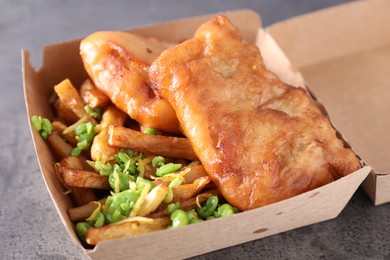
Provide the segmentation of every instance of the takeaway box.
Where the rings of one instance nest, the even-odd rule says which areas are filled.
[[[319,11],[277,23],[268,28],[269,32],[292,63],[301,73],[315,95],[326,108],[334,125],[346,138],[355,151],[373,170],[362,185],[376,206],[390,201],[390,103],[390,83],[388,79],[390,71],[390,0],[373,0],[371,1],[359,1]]]
[[[117,259],[132,256],[138,259],[150,259],[157,258],[161,259],[184,258],[208,252],[268,236],[337,217],[370,171],[370,167],[366,166],[361,169],[332,183],[286,200],[256,209],[243,212],[227,217],[203,222],[176,229],[159,231],[131,238],[99,242],[93,249],[83,249],[91,258],[102,259]],[[26,103],[29,116],[36,115],[52,118],[52,114],[48,100],[54,85],[66,78],[70,79],[75,85],[80,85],[86,77],[79,54],[79,40],[43,47],[43,62],[40,68],[36,69],[30,64],[28,51],[23,51],[23,71]],[[301,74],[296,71],[267,32],[261,29],[261,23],[257,14],[248,10],[239,11],[226,13],[235,25],[239,27],[247,41],[256,42],[263,52],[266,65],[287,82],[293,85],[304,85]],[[45,142],[36,131],[32,131],[37,156],[46,185],[65,227],[76,244],[82,246],[74,231],[74,227],[67,214],[67,209],[72,206],[71,201],[64,193],[64,189],[55,176],[53,166],[55,161],[49,148]],[[152,36],[160,39],[179,42],[192,36],[197,27],[203,22],[214,16],[209,15],[170,22],[128,30],[144,36]]]

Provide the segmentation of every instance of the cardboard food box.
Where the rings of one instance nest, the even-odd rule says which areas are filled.
[[[208,252],[268,236],[337,217],[370,171],[370,167],[366,166],[361,169],[332,183],[286,200],[256,209],[243,212],[227,217],[203,222],[176,229],[158,231],[135,237],[101,242],[92,249],[83,249],[91,258],[108,259],[124,258],[131,256],[140,259],[161,259],[184,258]],[[47,46],[43,49],[43,62],[40,68],[36,69],[30,64],[28,51],[23,51],[23,71],[26,103],[29,116],[36,115],[52,118],[53,114],[48,101],[54,86],[65,78],[69,78],[76,86],[81,84],[88,76],[84,71],[79,53],[79,40]],[[257,14],[252,11],[245,10],[227,13],[234,24],[239,27],[246,41],[257,43],[262,50],[266,65],[287,82],[294,85],[300,85],[305,84],[300,75],[292,66],[270,36],[261,27],[261,23]],[[65,227],[76,244],[82,246],[74,231],[74,227],[67,214],[67,209],[73,206],[71,201],[64,193],[64,189],[55,176],[53,166],[55,160],[48,146],[36,131],[32,131],[37,156],[46,185]],[[170,22],[128,30],[144,36],[152,36],[160,39],[179,42],[192,36],[198,26],[214,15],[209,15]]]
[[[281,22],[270,27],[268,31],[291,61],[301,73],[311,89],[326,108],[335,126],[346,138],[355,151],[373,170],[363,184],[364,189],[376,205],[390,201],[390,101],[390,83],[388,79],[390,71],[390,0],[374,0],[372,1],[360,1],[323,10]]]

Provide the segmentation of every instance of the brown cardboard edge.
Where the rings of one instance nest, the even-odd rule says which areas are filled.
[[[374,204],[376,206],[384,204],[390,202],[390,174],[375,174],[375,172],[371,172],[362,184],[362,186],[366,193],[370,198]]]
[[[286,53],[295,53],[288,58],[298,67],[304,67],[305,65],[336,58],[348,54],[355,53],[363,49],[372,48],[382,46],[374,38],[380,37],[383,42],[390,42],[390,34],[383,33],[382,31],[372,31],[363,21],[371,18],[372,13],[376,14],[375,21],[369,21],[375,24],[378,28],[382,28],[384,22],[388,20],[385,14],[377,14],[376,10],[390,8],[390,3],[386,0],[360,0],[342,4],[295,17],[278,22],[269,26],[266,30],[276,39],[281,37],[292,38],[296,38],[298,42],[305,42],[300,33],[297,34],[293,32],[301,31],[299,24],[305,24],[305,28],[301,30],[307,35],[313,34],[312,40],[314,46],[325,46],[327,52],[319,52],[315,49],[297,45],[293,46],[289,45],[288,41],[278,42]],[[352,46],[344,42],[340,41],[335,42],[335,35],[343,35],[345,31],[356,32],[350,34],[356,44]],[[339,19],[349,13],[354,13],[355,15],[344,19],[342,24],[338,23]],[[315,36],[320,34],[325,30],[330,37],[324,38]],[[358,33],[364,30],[364,34]],[[289,30],[293,28],[296,30]]]
[[[283,82],[292,86],[306,88],[306,83],[301,73],[290,61],[280,47],[269,33],[264,28],[259,28],[256,40],[256,45],[260,48],[264,64],[268,70],[272,71],[276,75],[280,78]],[[286,73],[286,68],[288,68],[288,73]],[[277,60],[277,62],[273,61]]]
[[[125,30],[126,31],[138,34],[145,37],[154,37],[161,40],[166,41],[171,41],[172,37],[176,39],[178,43],[189,38],[192,38],[194,33],[200,24],[208,20],[212,17],[219,14],[227,15],[232,22],[238,27],[240,28],[242,34],[249,36],[244,38],[249,42],[255,42],[256,35],[252,33],[254,29],[258,29],[262,26],[262,22],[261,18],[258,13],[253,10],[249,9],[239,9],[241,10],[236,10],[203,15],[188,18],[184,18],[160,23],[143,26],[129,29]],[[163,31],[156,30],[156,28],[162,27],[161,26],[173,29],[173,33],[167,34]],[[179,23],[181,28],[183,23],[187,29],[184,31],[175,29]],[[242,19],[244,14],[246,19]]]
[[[386,175],[375,175],[376,179],[376,184],[375,205],[380,205],[385,203],[390,202],[390,174]]]
[[[70,220],[66,209],[72,206],[72,204],[68,196],[64,195],[65,189],[57,178],[51,178],[47,175],[50,173],[54,174],[53,162],[55,161],[50,149],[38,132],[33,129],[30,122],[29,125],[30,131],[33,141],[33,143],[36,156],[43,179],[47,189],[56,209],[60,216],[61,220],[71,237],[73,242],[81,246],[81,244],[75,232],[69,232],[69,230],[73,230],[74,228]],[[40,115],[44,117],[52,117],[51,109],[44,109],[40,106],[34,108],[28,105],[33,100],[37,99],[41,100],[42,98],[32,94],[31,88],[38,85],[41,85],[41,77],[35,70],[29,61],[30,53],[28,50],[21,50],[22,62],[23,83],[25,102],[28,118],[29,121],[32,115]],[[58,205],[57,201],[60,196],[65,204],[62,206]],[[43,156],[48,156],[51,160],[42,160]]]
[[[376,176],[374,173],[370,173],[364,181],[363,180],[362,186],[364,190],[374,204],[377,205],[376,202],[376,186],[377,179],[376,181]]]

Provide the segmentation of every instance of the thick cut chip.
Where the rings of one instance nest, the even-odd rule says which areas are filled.
[[[195,152],[224,197],[233,205],[241,210],[247,210],[282,200],[320,186],[353,172],[361,167],[359,161],[351,150],[344,147],[344,143],[336,136],[336,132],[329,120],[319,109],[303,88],[297,88],[284,84],[272,73],[265,68],[259,49],[243,40],[238,29],[224,16],[218,16],[199,27],[194,38],[163,52],[150,68],[150,78],[154,89],[159,96],[168,100],[175,110],[184,132],[191,142]]]
[[[195,180],[193,183],[180,185],[172,188],[173,192],[173,202],[181,201],[190,199],[191,198],[196,196],[206,185],[210,183],[211,180],[209,176],[204,176]]]
[[[62,177],[62,174],[56,170],[57,175],[60,180],[67,189],[71,191],[70,195],[72,199],[76,204],[77,205],[84,205],[92,201],[95,201],[97,198],[92,189],[75,187],[70,188],[65,182]],[[70,168],[79,170],[83,170],[83,163],[79,158],[75,157],[65,157],[60,161],[60,165]]]
[[[191,160],[197,159],[190,142],[185,138],[157,135],[148,134],[144,133],[120,126],[110,126],[108,134],[109,136],[108,142],[110,146],[124,148],[142,152],[144,153],[153,154],[169,157],[176,158],[183,158]]]
[[[106,240],[116,239],[123,238],[132,237],[167,228],[171,223],[170,219],[166,217],[160,218],[151,219],[140,217],[137,217],[128,219],[121,223],[118,223],[96,228],[92,227],[88,228],[86,235],[86,242],[91,245],[95,245],[99,242]]]
[[[96,121],[88,115],[88,114],[84,109],[84,105],[82,100],[77,90],[73,85],[69,79],[65,79],[54,87],[54,89],[58,96],[60,101],[64,104],[67,110],[69,110],[76,115],[79,119],[83,117],[87,117],[90,122],[96,123]]]
[[[104,189],[109,190],[110,188],[109,182],[107,176],[103,176],[93,172],[71,168],[64,166],[60,164],[56,164],[55,169],[60,177],[62,178],[65,184],[71,187],[88,188],[100,189]]]
[[[113,105],[109,105],[102,115],[101,125],[102,123],[102,129],[99,134],[95,136],[91,148],[91,156],[92,160],[96,161],[100,161],[105,163],[114,159],[115,154],[116,154],[121,150],[118,148],[109,146],[108,141],[108,125],[123,125],[126,119],[126,114],[117,108]]]

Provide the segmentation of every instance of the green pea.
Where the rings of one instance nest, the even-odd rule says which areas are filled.
[[[87,230],[91,225],[86,222],[81,222],[77,223],[75,228],[76,232],[76,233],[81,240],[84,241],[85,241],[85,235]]]
[[[162,134],[161,131],[158,130],[150,127],[149,127],[147,128],[143,131],[143,132],[147,134],[160,135]]]
[[[95,125],[89,122],[87,123],[86,124],[86,132],[88,135],[88,137],[93,134],[94,136],[95,134],[94,129]]]
[[[86,123],[81,123],[77,125],[74,129],[75,130],[73,130],[76,135],[79,136],[86,132]]]
[[[119,164],[123,164],[121,163],[126,164],[130,159],[130,158],[126,153],[122,152],[118,152],[115,156],[116,162]]]
[[[95,125],[90,122],[86,122],[88,123],[82,123],[76,126],[74,130],[74,133],[78,136],[80,141],[85,140],[89,141],[90,143],[93,139],[95,135],[94,129]]]
[[[105,219],[107,223],[114,223],[120,221],[122,218],[122,216],[119,209],[117,209],[113,211],[112,214],[108,212],[102,212],[104,215]]]
[[[194,218],[198,218],[198,216],[195,210],[194,209],[186,211],[187,217],[190,219]]]
[[[230,204],[226,203],[218,207],[217,211],[214,214],[215,217],[222,217],[231,215],[235,214],[235,209]]]
[[[160,156],[155,156],[152,160],[152,166],[155,168],[160,167],[164,165],[165,161],[164,157]]]
[[[164,200],[165,203],[170,203],[172,201],[173,197],[173,192],[172,188],[179,186],[183,183],[183,178],[175,177],[177,178],[173,179],[169,185],[168,189],[168,193]]]
[[[103,210],[104,211],[108,211],[108,210],[110,207],[113,201],[113,196],[108,196],[104,205],[102,206]]]
[[[95,136],[95,134],[94,129],[95,125],[89,122],[87,123],[82,123],[76,126],[74,130],[76,137],[77,142],[78,140],[77,147],[72,150],[71,155],[73,156],[77,156],[84,150],[88,149],[92,143]]]
[[[188,225],[189,221],[187,215],[185,211],[180,209],[175,209],[171,214],[170,218],[172,222],[172,226],[170,227],[175,228],[182,227]]]
[[[112,215],[110,213],[106,212],[103,211],[102,213],[104,216],[107,223],[113,223],[112,219],[113,219]]]
[[[156,171],[156,175],[160,177],[167,174],[174,172],[178,170],[182,167],[182,164],[179,164],[169,163],[159,167]]]
[[[146,186],[144,185],[148,184],[150,185],[150,189],[153,189],[155,186],[153,182],[149,180],[145,179],[141,177],[137,177],[136,181],[137,189],[137,190],[141,190]]]
[[[131,157],[135,155],[134,154],[130,154],[122,150],[122,151],[116,154],[115,157],[116,160],[118,165],[119,165],[123,172],[125,172],[132,175],[137,175],[138,173],[136,162],[134,157]]]
[[[114,169],[114,172],[109,175],[109,181],[110,187],[116,192],[120,192],[129,189],[129,181],[133,181],[133,179],[131,175],[123,173],[118,169],[116,170]],[[118,185],[119,190],[116,190],[116,181],[120,182],[119,183],[119,187]],[[115,167],[113,168],[117,167],[119,166],[113,166]]]
[[[114,211],[112,215],[112,223],[114,223],[120,221],[122,217],[121,212],[119,209],[118,209],[114,210]]]
[[[218,205],[218,196],[214,195],[209,198],[208,199],[203,207],[197,207],[196,210],[199,215],[204,219],[206,219],[210,216],[212,216],[214,212]]]
[[[126,172],[127,172],[132,175],[138,175],[139,172],[138,169],[135,159],[132,158],[132,159],[127,162],[123,169],[125,173]]]
[[[171,203],[173,199],[173,191],[171,187],[168,187],[168,193],[164,199],[163,202],[166,203]]]
[[[39,132],[41,136],[45,139],[50,135],[53,129],[52,126],[51,122],[46,118],[42,118],[41,116],[32,116],[31,119],[31,123],[34,129]]]
[[[189,220],[189,224],[193,224],[198,223],[204,221],[202,219],[198,218],[194,218]]]
[[[99,161],[97,161],[93,163],[93,168],[99,172],[101,176],[102,175],[105,176],[109,176],[113,171],[113,166],[109,163],[103,163]]]
[[[130,213],[135,204],[139,197],[136,193],[126,190],[119,193],[114,194],[110,200],[108,201],[109,205],[104,207],[104,208],[108,213],[113,214],[115,213],[115,209],[119,211],[120,215],[127,217]],[[107,200],[106,203],[107,205]]]
[[[170,188],[172,188],[182,185],[180,184],[184,184],[183,183],[184,178],[177,177],[171,181],[169,185]]]
[[[165,214],[170,214],[175,210],[180,208],[180,202],[175,202],[177,203],[172,203],[167,206],[167,207],[164,211]]]
[[[82,140],[82,141],[77,143],[77,147],[82,150],[84,150],[88,149],[90,144],[89,144],[87,140]]]
[[[88,149],[90,146],[90,144],[85,140],[83,140],[77,143],[77,147],[76,147],[71,151],[71,155],[73,156],[77,156],[84,150]]]
[[[42,118],[42,128],[41,133],[42,131],[41,135],[46,139],[51,133],[53,129],[52,126],[51,122],[46,118]]]
[[[100,119],[101,121],[102,113],[102,109],[100,108],[93,109],[87,105],[84,108],[84,109],[90,116],[99,121]]]
[[[35,116],[35,115],[31,117],[31,123],[33,127],[36,131],[40,131],[42,127],[42,118],[39,116]]]
[[[186,213],[189,220],[189,224],[192,224],[197,223],[202,221],[202,219],[200,219],[196,211],[194,210],[196,209],[193,209],[186,212]]]
[[[83,151],[78,147],[77,147],[73,149],[72,148],[71,155],[71,156],[75,157],[79,155],[81,155],[79,154]]]
[[[96,227],[100,227],[104,225],[105,221],[105,217],[103,213],[101,212],[99,212],[95,220],[94,226]]]
[[[142,153],[135,152],[129,149],[121,149],[119,153],[117,154],[123,154],[127,155],[128,158],[134,158],[138,157],[142,155]]]

